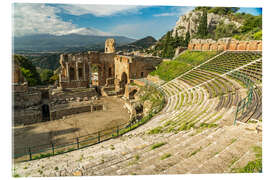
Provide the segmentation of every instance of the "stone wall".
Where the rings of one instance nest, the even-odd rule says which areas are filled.
[[[190,40],[188,47],[188,50],[195,51],[223,51],[227,50],[236,51],[262,51],[262,42],[263,41],[259,40],[241,41],[230,38],[221,38],[223,39],[218,39],[217,41],[210,39],[194,39]]]
[[[39,91],[34,92],[28,91],[26,92],[14,92],[13,97],[13,105],[14,109],[26,108],[28,107],[35,106],[41,104],[42,99],[41,92]]]
[[[90,105],[86,105],[75,107],[71,107],[60,109],[56,109],[51,111],[50,114],[50,119],[52,120],[61,119],[62,117],[74,114],[77,114],[87,112],[91,112],[96,111],[103,110],[103,105],[92,105],[88,104]]]
[[[89,99],[94,96],[98,96],[97,92],[96,92],[95,88],[91,88],[83,89],[84,88],[75,90],[66,91],[54,92],[53,92],[51,96],[52,101],[54,99],[63,100],[71,98],[74,98],[74,100],[79,97],[79,98],[83,98],[82,99],[86,97]]]
[[[106,83],[106,79],[109,78],[114,77],[114,58],[115,54],[113,53],[105,53],[90,51],[88,52],[69,54],[61,54],[60,57],[61,72],[59,76],[59,86],[63,88],[88,87],[90,82],[93,81],[90,79],[92,74],[91,70],[91,66],[93,65],[97,65],[98,67],[98,85],[103,87]]]
[[[35,109],[30,108],[17,111],[19,110],[13,112],[13,122],[15,126],[20,125],[26,125],[35,123],[42,122],[42,112],[40,108],[38,107]]]
[[[162,62],[161,58],[153,57],[132,56],[116,55],[114,59],[115,69],[115,91],[119,91],[124,90],[123,92],[126,93],[124,89],[125,84],[130,84],[131,80],[143,78],[147,77],[148,74],[154,70],[156,66]]]

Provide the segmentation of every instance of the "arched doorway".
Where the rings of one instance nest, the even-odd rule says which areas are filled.
[[[45,121],[49,121],[50,119],[50,112],[48,104],[43,104],[42,107],[42,120]]]
[[[124,71],[121,76],[120,88],[124,89],[123,90],[124,93],[125,91],[125,85],[126,85],[128,81],[127,80],[127,75]]]
[[[131,91],[129,94],[129,99],[134,99],[134,96],[137,92],[136,88],[135,90]]]

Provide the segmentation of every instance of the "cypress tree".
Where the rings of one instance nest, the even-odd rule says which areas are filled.
[[[186,32],[185,41],[184,42],[185,46],[188,46],[188,44],[190,40],[190,35],[189,31]]]
[[[198,33],[197,33],[200,38],[202,38],[206,37],[208,33],[207,24],[207,12],[208,11],[204,10],[200,20],[198,29]]]

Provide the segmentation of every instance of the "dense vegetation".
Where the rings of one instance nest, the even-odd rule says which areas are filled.
[[[217,7],[213,8],[209,7],[198,7],[193,10],[196,11],[203,11],[203,15],[200,18],[199,22],[198,31],[193,38],[208,38],[217,39],[225,37],[232,37],[239,40],[261,40],[262,38],[262,15],[256,16],[250,14],[242,13],[238,13],[239,8],[231,7]],[[234,23],[229,23],[227,24],[222,21],[219,22],[219,23],[213,31],[214,32],[209,32],[207,26],[207,15],[208,13],[212,13],[220,15],[225,17],[233,21],[235,21],[243,25],[239,28],[238,29]]]
[[[26,79],[27,81],[29,86],[33,86],[41,84],[41,81],[40,76],[35,67],[31,62],[31,61],[23,56],[18,55],[14,55],[13,58],[13,60],[17,62],[19,64],[20,68],[21,71],[23,75]]]
[[[59,63],[60,55],[59,53],[52,54],[40,53],[42,54],[38,54],[26,55],[26,56],[32,63],[34,65],[39,68],[44,69],[56,70],[60,65]]]
[[[29,86],[44,85],[55,83],[53,82],[58,79],[58,75],[56,74],[54,74],[53,70],[47,69],[36,68],[36,67],[29,59],[24,56],[18,55],[14,55],[13,58],[13,60],[17,62],[23,75],[28,83]]]
[[[219,52],[198,52],[186,51],[183,53],[174,60],[170,61],[164,61],[160,64],[156,70],[150,73],[152,75],[156,75],[160,77],[162,79],[166,81],[169,81],[180,75],[205,61],[210,58],[216,55]]]
[[[149,49],[145,52],[149,53],[153,53],[154,56],[159,56],[165,58],[171,58],[174,56],[175,52],[175,48],[179,46],[185,47],[187,46],[190,39],[190,35],[188,32],[185,37],[186,38],[184,38],[180,36],[176,33],[175,37],[172,36],[172,32],[174,31],[168,31],[157,43],[154,47],[153,49]]]
[[[45,85],[49,84],[53,84],[57,79],[58,81],[58,74],[54,74],[54,72],[52,70],[48,69],[38,69],[38,71],[40,75],[41,80],[41,84]]]

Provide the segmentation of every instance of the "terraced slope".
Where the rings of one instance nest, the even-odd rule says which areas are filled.
[[[246,81],[246,77],[253,77],[246,72],[250,72],[255,71],[261,74],[261,60],[259,55],[255,57],[247,55],[243,52],[235,56],[240,57],[244,56],[247,60],[237,59],[234,64],[219,62],[226,58],[229,63],[230,59],[227,53],[234,53],[232,52],[224,52],[218,56],[168,82],[160,87],[164,92],[167,100],[166,106],[160,113],[145,124],[119,138],[113,139],[94,146],[65,154],[43,159],[17,164],[15,164],[16,173],[22,176],[59,176],[82,175],[123,175],[146,174],[169,174],[192,173],[218,173],[233,172],[237,169],[243,167],[249,162],[257,159],[253,150],[254,147],[261,147],[261,134],[257,129],[257,123],[237,123],[236,127],[233,124],[235,114],[236,106],[242,98],[247,96],[248,90],[245,85]],[[252,103],[248,108],[246,112],[241,119],[261,119],[261,81],[254,81],[254,87]],[[243,72],[247,76],[240,76]],[[241,64],[242,60],[246,62]]]

